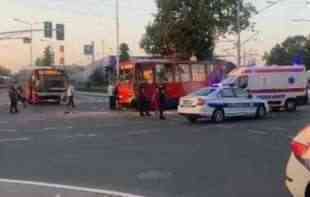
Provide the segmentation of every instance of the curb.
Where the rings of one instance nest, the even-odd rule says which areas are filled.
[[[90,92],[76,91],[77,94],[89,96],[100,97],[109,97],[109,95],[104,93],[98,93]]]

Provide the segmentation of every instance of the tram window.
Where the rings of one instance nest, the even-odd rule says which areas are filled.
[[[160,83],[173,82],[173,68],[168,65],[161,64],[157,64],[159,65],[156,65],[156,77],[157,83]]]
[[[206,79],[205,66],[206,65],[200,64],[194,64],[193,63],[192,68],[193,81],[204,81]]]
[[[151,69],[147,69],[149,70],[144,70],[143,73],[143,81],[147,83],[148,84],[153,84],[154,82],[154,77],[153,70]]]
[[[191,79],[190,66],[187,64],[180,64],[179,66],[178,64],[177,75],[177,81],[180,82],[186,82],[191,81]]]

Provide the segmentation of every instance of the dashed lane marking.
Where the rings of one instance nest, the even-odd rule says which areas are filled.
[[[15,138],[9,139],[11,138],[0,139],[0,143],[11,142],[21,142],[30,141],[30,138],[26,137],[22,138]]]
[[[0,133],[5,132],[9,133],[13,133],[17,132],[17,129],[0,129]]]
[[[59,189],[72,191],[90,193],[97,194],[101,194],[107,197],[143,197],[137,195],[119,192],[115,191],[99,189],[89,188],[72,186],[56,184],[45,183],[41,182],[26,181],[16,180],[4,179],[0,179],[0,183],[13,184],[18,184],[27,186],[46,187],[46,188]],[[1,195],[1,191],[0,193]]]
[[[265,135],[263,136],[268,135],[268,133],[264,131],[258,130],[248,130],[248,132],[253,134],[260,135]]]

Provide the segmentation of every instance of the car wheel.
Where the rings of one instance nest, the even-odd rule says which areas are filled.
[[[212,121],[216,123],[220,123],[224,121],[225,119],[225,115],[223,110],[219,109],[218,109],[216,110],[215,110],[212,117]]]
[[[285,107],[288,112],[292,112],[296,111],[297,105],[295,100],[287,100],[285,106]]]
[[[256,118],[260,118],[258,119],[263,118],[267,115],[266,111],[266,108],[262,105],[258,106],[256,113]]]
[[[191,123],[196,123],[198,119],[197,117],[194,117],[190,116],[192,117],[187,117],[188,121]]]

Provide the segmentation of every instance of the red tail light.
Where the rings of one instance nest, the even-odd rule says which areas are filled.
[[[197,106],[204,106],[206,103],[207,102],[203,99],[199,98],[197,104]]]
[[[308,146],[297,142],[293,142],[291,145],[292,150],[294,154],[297,158],[302,158],[302,157],[307,151],[309,147]]]

